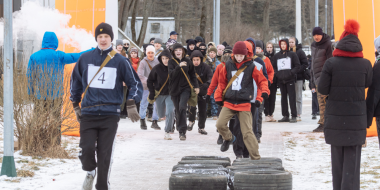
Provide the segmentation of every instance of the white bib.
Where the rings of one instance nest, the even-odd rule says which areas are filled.
[[[241,88],[241,84],[244,74],[244,72],[241,72],[243,73],[239,73],[241,74],[233,81],[231,87],[232,85],[232,90],[237,90],[238,92]],[[234,76],[237,71],[231,71],[232,76]]]
[[[89,87],[93,88],[108,89],[114,89],[115,87],[116,80],[117,74],[117,68],[103,67],[101,71],[97,74],[91,83]],[[88,83],[90,82],[99,69],[101,67],[97,66],[92,65],[94,64],[89,64],[88,67],[88,77],[87,79]]]
[[[284,58],[277,60],[277,63],[278,71],[285,70],[290,70],[291,68],[291,60],[288,56],[287,58]]]

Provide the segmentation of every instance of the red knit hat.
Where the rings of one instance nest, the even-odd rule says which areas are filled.
[[[239,41],[237,42],[236,42],[233,48],[233,54],[236,55],[236,54],[247,55],[248,53],[247,47],[245,43],[243,41]]]
[[[342,34],[340,38],[341,41],[344,37],[345,37],[350,34],[352,34],[358,37],[358,33],[359,31],[360,25],[356,20],[350,19],[346,21],[344,28],[345,29]]]

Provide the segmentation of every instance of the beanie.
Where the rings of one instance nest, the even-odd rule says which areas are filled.
[[[156,40],[155,39],[153,36],[151,39],[150,37],[149,44],[152,40]]]
[[[204,46],[205,46],[207,50],[207,47],[205,43],[203,42],[201,43],[200,43],[199,47]]]
[[[240,41],[236,42],[233,48],[233,52],[236,56],[236,54],[247,55],[248,53],[247,47],[243,41]]]
[[[231,46],[227,46],[224,50],[223,55],[226,54],[231,54],[232,52],[232,47]]]
[[[123,44],[128,44],[129,45],[130,44],[129,40],[125,39],[123,39]]]
[[[262,41],[260,40],[255,40],[256,47],[261,47],[259,48],[264,49],[264,47],[262,46],[264,46]],[[254,51],[255,51],[255,50],[254,49]]]
[[[120,45],[124,46],[123,45],[123,40],[119,39],[117,39],[116,42],[116,47]]]
[[[204,42],[204,40],[201,36],[197,36],[195,39],[196,42]]]
[[[315,27],[313,30],[312,34],[313,36],[316,35],[323,35],[323,31],[321,27]]]
[[[162,39],[160,38],[155,38],[154,43],[157,43],[162,44]]]
[[[352,34],[358,37],[358,34],[360,26],[358,22],[356,20],[350,19],[348,20],[347,20],[344,26],[344,30],[340,38],[341,41],[344,37],[345,37],[350,34]]]
[[[107,34],[111,37],[111,41],[113,41],[114,36],[113,33],[112,26],[107,23],[101,22],[103,23],[101,23],[96,27],[95,34],[95,39],[97,42],[97,36],[101,34]]]
[[[130,53],[134,52],[138,54],[138,49],[136,47],[132,47],[134,48],[131,48]]]
[[[147,46],[146,51],[146,53],[151,52],[153,52],[154,54],[155,50],[154,46],[150,45],[151,46]]]
[[[226,47],[227,46],[229,46],[225,40],[222,44],[223,45]]]
[[[225,46],[221,44],[220,43],[217,47],[217,49],[221,49],[220,48],[224,50],[225,48]]]
[[[203,54],[200,52],[202,51],[196,50],[192,52],[191,56],[191,60],[195,57],[200,57],[202,61],[203,57]]]
[[[209,48],[209,52],[214,51],[216,54],[218,50],[214,47],[210,47],[212,48]]]

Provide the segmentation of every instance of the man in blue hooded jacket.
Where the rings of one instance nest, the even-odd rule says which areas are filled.
[[[65,53],[61,51],[55,51],[58,47],[58,38],[54,32],[45,32],[42,43],[42,48],[30,56],[27,69],[28,87],[28,94],[37,99],[34,101],[35,109],[42,107],[47,109],[47,107],[54,107],[52,113],[55,118],[60,118],[62,104],[64,91],[63,89],[64,73],[64,66],[67,64],[75,63],[83,52],[79,53]],[[57,134],[52,136],[57,137],[56,145],[60,145],[61,124],[60,121],[57,130]]]

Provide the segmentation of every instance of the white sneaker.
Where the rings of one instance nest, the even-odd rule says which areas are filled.
[[[93,172],[94,172],[94,175],[89,172],[87,174],[82,187],[82,190],[92,190],[94,179],[96,175],[95,169]]]
[[[167,140],[172,140],[172,139],[169,133],[165,133],[165,135],[164,139]]]
[[[270,122],[271,120],[270,116],[265,116],[265,122]]]
[[[274,119],[273,115],[272,115],[268,117],[270,117],[270,122],[276,122],[278,120]]]
[[[297,116],[297,121],[301,121],[301,116]]]

